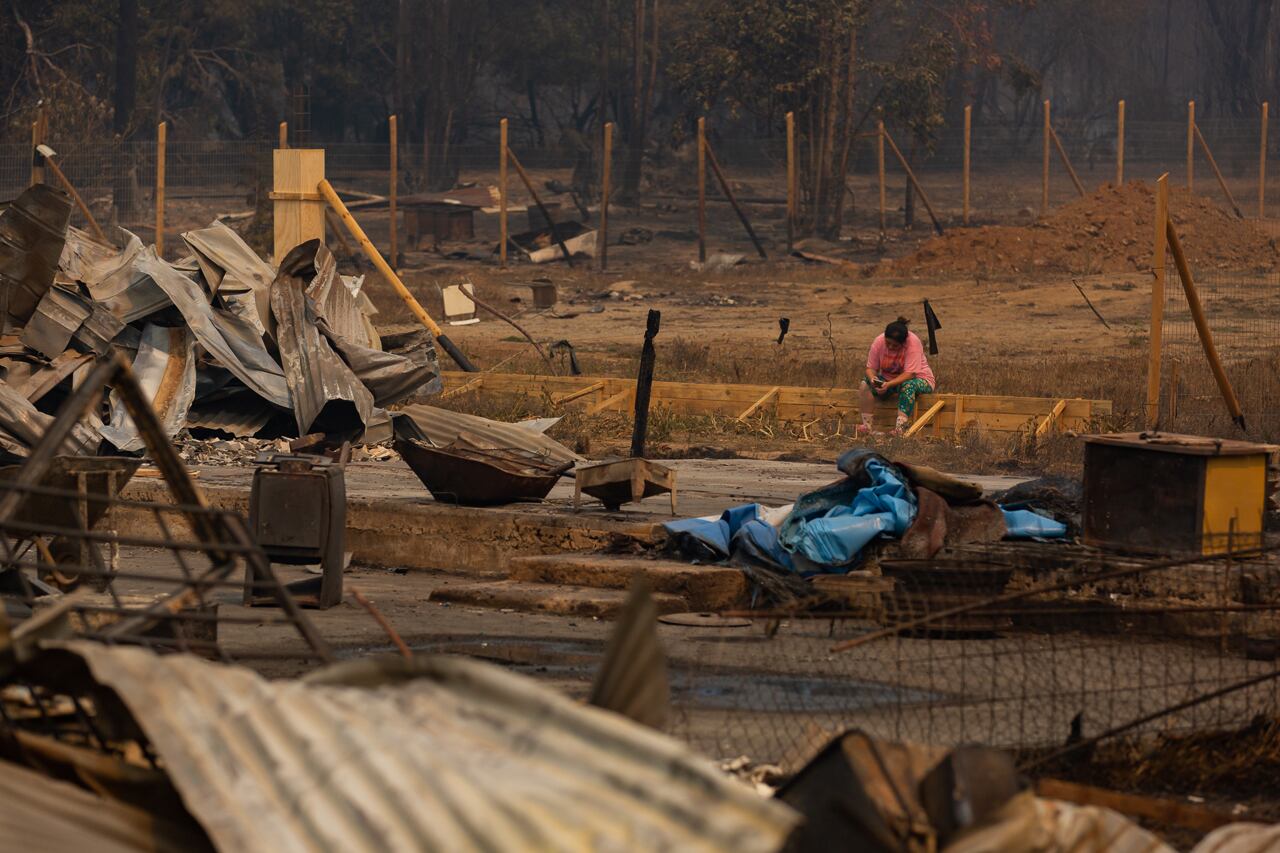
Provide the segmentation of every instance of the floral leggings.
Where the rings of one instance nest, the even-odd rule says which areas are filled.
[[[863,381],[867,383],[873,395],[878,399],[884,399],[896,393],[898,397],[898,410],[909,417],[913,414],[916,399],[918,395],[931,393],[933,389],[926,380],[919,378],[913,378],[885,391],[878,390],[864,377]]]

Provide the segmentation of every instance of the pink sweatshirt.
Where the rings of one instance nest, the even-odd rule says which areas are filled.
[[[895,354],[888,351],[884,334],[879,335],[874,341],[869,351],[866,366],[873,373],[877,373],[888,379],[893,379],[905,372],[927,381],[931,389],[936,389],[936,380],[926,358],[922,342],[916,334],[909,332],[904,346]]]

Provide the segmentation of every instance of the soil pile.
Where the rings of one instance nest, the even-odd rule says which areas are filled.
[[[963,274],[996,275],[1016,273],[1059,272],[1086,274],[1128,272],[1150,268],[1156,188],[1137,180],[1118,188],[1109,185],[1060,209],[1032,226],[989,226],[952,230],[927,242],[913,254],[877,265],[872,274],[883,275]],[[1209,199],[1171,187],[1169,207],[1191,266],[1266,271],[1280,265],[1280,254],[1273,240],[1251,223],[1238,218]]]

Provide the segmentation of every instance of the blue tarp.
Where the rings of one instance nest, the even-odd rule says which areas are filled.
[[[760,504],[746,504],[726,509],[718,519],[692,518],[665,523],[666,530],[706,557],[721,560],[731,558],[759,563],[804,575],[846,572],[859,558],[864,547],[879,535],[900,538],[914,522],[917,508],[914,491],[895,467],[875,452],[859,448],[845,452],[837,459],[837,467],[847,478],[801,496],[777,530],[763,520]],[[1010,538],[1059,538],[1066,535],[1066,525],[1026,509],[1002,510]]]

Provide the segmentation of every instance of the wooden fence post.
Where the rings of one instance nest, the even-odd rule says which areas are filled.
[[[1148,428],[1155,428],[1159,421],[1161,372],[1163,311],[1165,296],[1167,241],[1166,226],[1168,215],[1168,177],[1167,173],[1158,178],[1154,225],[1152,265],[1153,279],[1152,284],[1148,374],[1146,404],[1146,423]]]
[[[1046,98],[1043,102],[1043,126],[1042,131],[1043,135],[1042,156],[1042,186],[1041,217],[1047,216],[1049,204],[1049,180],[1051,133],[1050,110],[1050,100]]]
[[[499,220],[500,242],[499,247],[500,265],[505,268],[507,264],[508,252],[508,121],[504,117],[500,122],[499,207]]]
[[[1265,190],[1269,108],[1269,102],[1263,102],[1262,106],[1258,180],[1258,219],[1265,219]]]
[[[42,158],[37,155],[38,146],[46,143],[47,133],[47,114],[42,107],[37,114],[37,118],[32,125],[31,164],[30,185],[44,182],[46,177]]]
[[[613,130],[614,126],[612,122],[606,122],[603,129],[603,148],[599,240],[598,253],[600,261],[600,268],[602,272],[607,270],[608,222],[608,215],[611,187],[611,166]]]
[[[879,205],[879,225],[882,236],[886,230],[886,180],[885,157],[885,129],[883,120],[877,123],[877,158]]]
[[[398,191],[398,116],[393,114],[389,118],[389,160],[390,182],[388,199],[389,203],[389,262],[393,269],[398,269],[398,228],[397,213]]]
[[[163,258],[164,248],[164,228],[166,168],[167,123],[162,121],[158,124],[157,133],[156,164],[155,209],[155,249],[158,257]]]
[[[971,120],[972,110],[971,105],[966,105],[964,109],[963,142],[962,209],[962,224],[968,227],[970,220],[970,199],[971,179],[970,175],[971,157]]]
[[[797,207],[796,190],[795,133],[794,112],[786,112],[787,200],[786,214],[787,218],[787,248],[789,253],[794,250],[794,238]]]
[[[705,117],[699,117],[697,124],[697,163],[698,197],[698,250],[700,263],[706,261],[706,219],[705,215],[706,195],[706,153],[705,130]]]
[[[1116,160],[1116,188],[1122,186],[1124,182],[1124,160],[1125,138],[1125,112],[1126,102],[1122,98],[1118,101],[1117,114],[1117,137]]]
[[[1186,141],[1186,171],[1188,192],[1194,192],[1194,140],[1196,123],[1195,114],[1195,101],[1191,99],[1188,103]]]
[[[280,121],[278,128],[278,148],[283,149],[288,149],[288,121]]]

